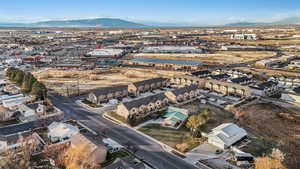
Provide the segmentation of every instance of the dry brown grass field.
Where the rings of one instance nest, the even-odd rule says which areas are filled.
[[[220,51],[214,54],[165,54],[157,53],[159,54],[149,53],[144,53],[136,54],[132,57],[149,57],[154,58],[173,59],[194,60],[198,60],[208,62],[215,62],[228,64],[235,63],[240,63],[252,61],[254,60],[268,58],[273,56],[277,54],[275,52],[263,51]]]
[[[71,90],[73,89],[77,91],[79,83],[81,91],[90,90],[103,87],[107,87],[119,85],[126,85],[133,82],[144,80],[157,77],[164,77],[168,78],[172,77],[176,74],[177,76],[184,73],[170,71],[154,70],[147,69],[127,68],[114,68],[110,70],[55,70],[53,69],[36,72],[33,72],[34,76],[46,84],[48,88],[52,89],[59,92],[65,92],[66,88],[70,88],[67,90]]]
[[[260,139],[253,144],[257,144],[259,142],[263,142],[263,145],[258,145],[256,146],[269,147],[274,147],[278,148],[286,154],[285,160],[285,164],[290,168],[295,168],[299,167],[299,163],[300,151],[300,120],[299,107],[285,105],[273,103],[257,103],[253,104],[248,104],[247,106],[243,106],[239,111],[243,113],[243,114],[239,119],[238,125],[244,128],[252,133],[255,137]],[[260,152],[263,153],[269,153],[267,152]]]

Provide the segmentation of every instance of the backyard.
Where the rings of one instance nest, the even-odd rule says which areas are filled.
[[[149,124],[138,129],[140,131],[152,137],[157,140],[162,142],[182,152],[186,152],[196,147],[202,143],[207,139],[203,137],[198,139],[193,139],[192,134],[189,128],[184,125],[177,129],[170,128],[161,126],[161,124]],[[180,107],[180,108],[187,109],[193,114],[197,114],[206,110],[210,111],[209,120],[205,124],[201,126],[201,132],[208,133],[214,128],[223,123],[233,122],[233,114],[223,109],[210,105],[205,105],[201,104],[197,101],[188,104]]]
[[[152,137],[157,140],[162,142],[182,152],[186,152],[198,146],[201,142],[205,140],[204,138],[199,140],[193,140],[190,130],[184,126],[179,129],[175,129],[164,127],[163,127],[159,124],[150,124],[138,129],[138,130]]]

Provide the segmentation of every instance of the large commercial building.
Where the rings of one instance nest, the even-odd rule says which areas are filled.
[[[124,52],[124,50],[120,49],[96,49],[92,51],[88,53],[87,52],[87,56],[102,58],[118,58],[122,56],[123,56]]]
[[[231,39],[244,40],[257,40],[258,38],[256,34],[233,34],[232,36],[231,34]]]
[[[199,48],[191,46],[148,46],[147,48],[146,46],[142,52],[145,53],[203,53],[203,50]]]

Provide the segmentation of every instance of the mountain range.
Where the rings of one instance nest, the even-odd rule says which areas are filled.
[[[282,19],[278,21],[272,22],[238,22],[226,24],[226,26],[256,26],[273,25],[283,25],[296,24],[300,24],[300,15],[299,17],[295,16],[296,17],[290,17]]]
[[[198,25],[194,25],[179,23],[174,23],[152,22],[145,22],[139,23],[125,20],[121,19],[111,18],[97,18],[93,19],[89,19],[67,20],[62,20],[44,21],[32,23],[16,23],[0,22],[0,27],[89,27],[112,28],[133,28],[154,27],[173,27],[196,26],[200,26]],[[226,24],[225,26],[252,26],[275,25],[299,24],[300,24],[300,16],[298,17],[291,17],[283,19],[278,21],[272,22],[238,22]],[[204,26],[208,26],[210,25],[206,25]],[[223,26],[225,25],[221,25],[219,26]]]
[[[0,21],[0,27],[92,27],[111,28],[134,28],[149,27],[147,26],[142,24],[124,20],[120,19],[110,18],[97,18],[95,19],[86,19],[70,20],[44,21],[32,23],[1,23]]]

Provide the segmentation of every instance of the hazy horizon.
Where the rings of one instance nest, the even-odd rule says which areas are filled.
[[[126,2],[119,0],[101,1],[103,0],[86,0],[83,2],[79,0],[45,0],[41,1],[35,0],[2,0],[0,8],[0,22],[15,22],[28,23],[41,21],[58,20],[68,20],[94,18],[118,18],[141,23],[166,23],[200,25],[210,25],[223,24],[235,22],[272,22],[289,17],[300,16],[300,1],[292,0],[285,1],[283,0],[276,0],[265,2],[257,0],[246,0],[242,2],[238,0],[214,0],[206,1],[188,0],[184,1],[178,0],[174,0],[171,2],[164,0],[153,0],[149,2],[143,2],[136,0],[127,0]]]

